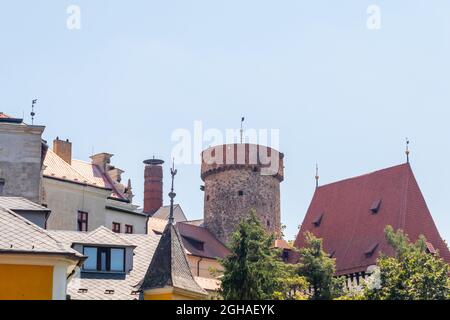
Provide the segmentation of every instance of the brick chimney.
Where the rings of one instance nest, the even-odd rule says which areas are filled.
[[[144,181],[144,213],[145,213],[151,216],[163,205],[163,170],[162,166],[164,162],[163,160],[155,159],[154,158],[149,160],[144,161],[145,166]]]
[[[111,167],[110,162],[111,164],[111,158],[113,155],[114,154],[104,153],[98,153],[100,154],[96,154],[90,157],[92,161],[90,162],[94,165],[97,165],[103,173],[105,173],[109,171]]]
[[[66,141],[60,140],[58,136],[53,142],[53,152],[54,152],[67,163],[71,166],[72,154],[72,143],[67,139]]]

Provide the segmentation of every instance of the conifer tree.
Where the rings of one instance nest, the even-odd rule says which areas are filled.
[[[318,239],[310,232],[305,232],[306,246],[300,249],[300,261],[299,274],[306,278],[311,288],[311,299],[316,300],[330,300],[342,295],[344,286],[343,280],[335,277],[335,259],[329,257],[329,256],[323,249],[322,239]]]
[[[232,237],[229,247],[231,252],[225,259],[221,261],[224,268],[224,274],[222,279],[221,290],[222,295],[225,300],[268,300],[274,298],[274,293],[277,287],[277,273],[278,265],[276,256],[277,252],[272,249],[274,241],[274,237],[266,233],[254,211],[252,211],[249,216],[241,221]]]

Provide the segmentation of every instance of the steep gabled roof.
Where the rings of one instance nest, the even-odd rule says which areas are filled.
[[[173,224],[168,224],[162,235],[158,245],[155,251],[149,267],[140,287],[143,291],[152,289],[163,288],[168,286],[206,296],[207,292],[201,288],[194,278],[192,274],[187,260],[182,242],[181,237]]]
[[[444,260],[450,263],[450,252],[440,236],[409,164],[403,164],[357,177],[344,180],[319,187],[316,190],[294,245],[299,248],[304,246],[304,232],[309,231],[323,239],[324,249],[336,259],[337,274],[347,274],[355,272],[365,271],[368,266],[375,264],[380,252],[393,255],[393,251],[385,239],[384,230],[387,225],[391,225],[395,229],[402,229],[408,234],[411,240],[415,240],[422,234],[426,237],[428,242],[439,251]]]

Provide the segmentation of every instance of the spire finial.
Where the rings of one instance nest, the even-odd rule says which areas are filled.
[[[245,121],[245,117],[242,117],[241,120],[240,136],[240,142],[242,145],[243,141],[243,122]]]
[[[316,188],[318,188],[319,184],[319,168],[317,162],[316,165],[316,173],[315,177],[316,183]]]
[[[34,107],[37,102],[37,99],[33,99],[35,100],[32,100],[32,110],[30,114],[31,115],[32,125],[34,124],[34,116],[36,115],[34,111]]]
[[[174,220],[174,199],[176,195],[176,194],[174,191],[174,180],[176,173],[177,175],[177,171],[175,168],[175,164],[174,166],[175,161],[173,158],[173,162],[171,170],[171,190],[169,194],[170,200],[170,209],[169,220],[169,224],[173,224]]]
[[[405,152],[407,159],[407,163],[409,163],[409,153],[410,155],[409,144],[410,142],[408,138],[406,138],[406,147]]]

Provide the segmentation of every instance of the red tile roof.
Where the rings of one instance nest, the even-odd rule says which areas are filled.
[[[2,112],[0,112],[0,118],[7,119],[11,118],[11,117],[7,115]]]
[[[95,187],[105,189],[111,191],[111,197],[117,199],[124,200],[128,199],[121,193],[115,185],[111,178],[107,174],[102,172],[96,165],[82,161],[73,159],[72,164],[68,164],[53,151],[48,148],[44,161],[44,169],[43,176],[51,178],[55,178],[72,182],[86,184]]]
[[[408,234],[411,240],[415,240],[422,234],[426,237],[428,242],[439,251],[444,260],[450,263],[450,251],[440,236],[409,164],[403,164],[368,174],[322,186],[317,188],[294,245],[298,248],[304,246],[304,232],[309,231],[323,239],[325,251],[333,255],[336,260],[337,275],[342,275],[366,270],[368,266],[375,264],[380,252],[387,254],[393,254],[392,248],[388,245],[384,235],[384,230],[387,225],[391,225],[395,229],[402,229]],[[374,210],[373,204],[381,200],[378,210]]]
[[[185,247],[189,254],[202,257],[211,258],[219,258],[223,259],[229,254],[229,250],[218,240],[205,228],[182,222],[178,222],[176,226],[180,233],[183,239],[183,243]],[[199,242],[203,243],[203,250],[201,250],[190,242],[189,240],[194,240],[195,242]]]

